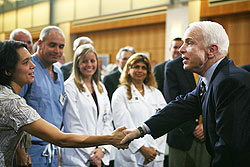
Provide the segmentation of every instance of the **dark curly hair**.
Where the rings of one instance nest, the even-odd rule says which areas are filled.
[[[17,49],[24,47],[27,49],[27,45],[23,42],[11,40],[5,40],[7,41],[0,42],[0,84],[3,85],[10,85],[11,80],[12,76],[10,75],[11,76],[6,75],[6,72],[14,73],[16,69],[16,66],[18,62],[19,58],[19,56],[17,52]]]

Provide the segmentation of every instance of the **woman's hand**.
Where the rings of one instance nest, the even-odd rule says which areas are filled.
[[[27,166],[28,164],[30,165],[32,164],[30,156],[27,151],[27,155],[25,149],[20,146],[22,144],[19,144],[16,151],[16,164],[18,167]]]
[[[102,157],[103,159],[104,154],[101,149],[102,148],[97,148],[91,152],[92,156],[93,155],[90,160],[90,161],[92,164],[98,166],[96,167],[101,167],[102,161]]]
[[[157,154],[157,153],[154,148],[153,148],[142,146],[140,149],[140,151],[144,157],[145,159],[143,165],[145,165],[154,160]]]

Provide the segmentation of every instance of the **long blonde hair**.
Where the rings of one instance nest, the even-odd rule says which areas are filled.
[[[130,68],[135,64],[139,62],[140,62],[144,63],[147,67],[147,75],[143,83],[151,89],[151,87],[157,87],[156,81],[152,71],[152,67],[150,61],[146,56],[144,53],[135,53],[129,58],[124,68],[120,78],[120,85],[124,85],[127,89],[127,94],[129,101],[132,97],[131,85],[132,79],[129,73]]]
[[[94,48],[91,44],[85,44],[80,46],[76,49],[73,60],[73,72],[72,74],[74,78],[74,83],[75,81],[76,86],[79,90],[80,92],[84,92],[86,91],[83,85],[82,81],[83,77],[78,66],[79,61],[81,57],[85,57],[87,54],[91,52],[95,54],[97,63],[97,68],[95,72],[92,77],[92,78],[96,84],[99,92],[102,93],[103,93],[103,88],[101,84],[100,85],[99,77],[100,79],[99,70],[99,66],[97,54]]]

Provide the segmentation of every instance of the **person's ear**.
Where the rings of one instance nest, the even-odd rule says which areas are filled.
[[[6,70],[5,71],[5,75],[7,76],[11,76],[12,74],[10,71]]]
[[[218,46],[214,44],[208,47],[208,58],[213,58],[216,54],[217,56],[218,50]]]
[[[39,38],[37,46],[40,47],[41,47],[41,45],[43,41],[40,39]]]

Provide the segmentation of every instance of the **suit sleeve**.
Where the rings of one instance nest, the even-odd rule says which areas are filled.
[[[199,102],[198,93],[198,88],[184,96],[183,95],[179,96],[174,100],[167,104],[161,111],[157,113],[146,121],[145,123],[149,128],[151,132],[149,133],[154,137],[152,138],[157,138],[167,133],[168,132],[186,121],[195,119],[197,116],[201,114],[201,107]]]

